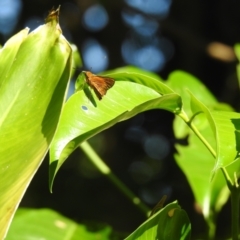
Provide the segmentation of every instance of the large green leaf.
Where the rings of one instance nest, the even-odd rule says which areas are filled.
[[[202,103],[191,94],[191,99],[192,109],[193,113],[201,113],[205,115],[206,119],[208,119],[208,123],[212,130],[214,134],[216,145],[215,150],[216,148],[216,160],[214,170],[215,171],[222,167],[225,167],[234,161],[239,156],[240,144],[240,138],[239,134],[240,126],[240,114],[235,112],[217,111],[211,110]]]
[[[134,66],[128,65],[129,66],[120,67],[113,70],[109,70],[104,72],[104,75],[111,75],[117,73],[124,73],[124,72],[136,74],[140,74],[148,77],[153,78],[158,81],[163,81],[163,80],[160,76],[153,72],[150,72],[140,68]]]
[[[226,202],[229,196],[229,191],[226,185],[224,177],[222,173],[218,171],[214,177],[211,182],[211,177],[215,162],[215,158],[214,158],[206,147],[199,139],[195,134],[191,134],[188,139],[189,145],[185,146],[179,144],[175,145],[178,153],[175,156],[176,161],[184,173],[187,178],[195,197],[195,199],[199,209],[201,209],[205,218],[213,218],[216,216],[214,214],[219,211]],[[210,128],[202,129],[201,133],[206,136],[206,140],[215,142],[215,140]]]
[[[153,78],[137,73],[122,73],[110,74],[116,81],[114,87],[110,89],[102,101],[98,101],[96,97],[92,98],[91,94],[86,97],[84,91],[79,91],[72,96],[65,105],[60,121],[59,126],[50,149],[50,185],[59,168],[66,159],[79,144],[103,130],[112,126],[118,122],[122,121],[134,116],[139,113],[147,110],[159,108],[173,112],[173,113],[181,111],[181,100],[179,96],[173,93],[171,89],[161,82]],[[163,95],[159,93],[168,93]]]
[[[91,224],[87,225],[79,224],[63,216],[56,212],[49,209],[41,209],[37,210],[31,209],[21,209],[17,211],[17,212],[13,220],[13,222],[9,230],[6,240],[27,239],[38,239],[61,240],[77,240],[81,239],[88,240],[110,240],[113,233],[110,226],[102,225]]]
[[[205,218],[213,220],[218,212],[226,202],[229,196],[229,191],[227,188],[226,182],[221,171],[216,171],[221,167],[226,167],[230,176],[233,177],[233,172],[238,172],[240,168],[240,161],[237,159],[239,150],[239,134],[238,134],[240,123],[239,125],[240,114],[233,112],[217,111],[211,110],[196,98],[193,94],[189,93],[191,98],[191,104],[192,114],[200,113],[195,116],[195,120],[199,118],[206,123],[202,127],[198,129],[201,134],[209,146],[213,149],[214,155],[210,153],[209,149],[199,140],[195,134],[189,134],[189,146],[184,146],[176,145],[178,152],[175,157],[179,165],[185,174],[191,186],[198,204],[202,210]]]
[[[216,218],[217,214],[222,208],[225,204],[230,194],[228,187],[227,187],[225,178],[220,170],[216,171],[213,178],[212,178],[214,166],[215,166],[216,160],[209,151],[204,144],[200,141],[196,135],[190,134],[188,141],[189,145],[185,146],[177,144],[176,146],[178,154],[175,154],[176,161],[184,173],[187,178],[195,197],[197,207],[203,213],[204,217],[207,221],[212,229],[210,229],[214,235],[214,226],[216,226]],[[227,166],[225,166],[231,178],[233,178],[233,172],[239,172],[240,162],[238,158]],[[210,126],[209,126],[204,129],[201,129],[201,134],[203,134],[208,142],[216,142],[215,138],[212,133]]]
[[[182,97],[183,105],[183,110],[194,126],[201,134],[211,149],[212,155],[209,150],[198,138],[195,134],[180,118],[176,118],[174,122],[174,130],[175,134],[178,138],[182,138],[188,136],[188,146],[175,145],[179,153],[174,156],[178,164],[185,174],[193,191],[196,200],[198,205],[202,210],[205,217],[215,219],[215,213],[220,210],[227,200],[229,195],[224,178],[221,172],[217,172],[212,180],[213,170],[223,166],[228,166],[231,174],[234,168],[238,172],[238,161],[231,165],[237,155],[234,130],[234,125],[229,121],[233,114],[237,118],[235,113],[225,111],[232,111],[232,108],[225,104],[219,103],[206,87],[199,80],[187,73],[180,71],[176,71],[170,74],[167,84],[173,89]]]
[[[228,111],[234,110],[229,106],[227,104],[219,103],[214,96],[206,87],[203,83],[194,76],[188,73],[179,70],[171,73],[168,78],[166,84],[178,94],[181,96],[183,104],[183,111],[187,114],[190,119],[193,114],[192,112],[189,91],[200,101],[204,104],[210,109],[216,109]],[[174,133],[177,138],[183,138],[192,131],[190,129],[180,118],[175,118],[174,123]],[[202,118],[200,119],[198,118],[199,121],[195,121],[195,125],[199,128],[203,127],[204,128],[207,122]]]
[[[29,29],[27,28],[19,32],[7,41],[3,48],[0,51],[0,88],[3,83],[4,80],[8,78],[7,77],[9,70],[12,66],[13,62],[15,61],[15,57],[24,39],[27,37]]]
[[[61,30],[56,21],[51,21],[46,24],[41,26],[33,31],[26,37],[25,29],[17,35],[17,37],[22,34],[25,36],[19,38],[20,44],[16,45],[16,36],[2,48],[0,53],[1,65],[1,70],[5,75],[0,75],[2,84],[0,90],[0,199],[0,239],[3,239],[12,218],[25,191],[47,152],[57,126],[69,79],[72,59],[71,54],[71,47],[61,34]]]
[[[138,83],[150,88],[154,89],[154,90],[163,95],[165,94],[169,94],[176,93],[164,83],[162,82],[157,78],[152,78],[152,75],[145,75],[141,73],[131,72],[126,71],[120,72],[116,71],[118,72],[115,72],[111,73],[110,77],[114,78],[117,81],[126,81]]]
[[[191,235],[191,226],[187,215],[185,211],[179,206],[177,202],[174,202],[169,204],[165,207],[156,213],[135,230],[132,234],[128,236],[125,240],[153,240],[157,239],[166,240],[173,240],[177,239],[182,240],[186,240],[190,239]]]

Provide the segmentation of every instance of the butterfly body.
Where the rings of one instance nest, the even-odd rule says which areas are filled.
[[[101,100],[104,95],[106,95],[107,91],[108,90],[114,85],[115,81],[113,78],[103,76],[99,76],[94,74],[89,71],[84,71],[84,73],[86,77],[86,81],[87,83],[94,91],[99,100]]]

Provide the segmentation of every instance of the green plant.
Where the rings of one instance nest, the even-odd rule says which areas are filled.
[[[0,190],[0,239],[4,237],[19,203],[29,183],[45,155],[50,147],[49,185],[51,189],[57,172],[66,159],[76,148],[80,147],[96,167],[104,174],[147,216],[150,211],[109,169],[86,141],[93,136],[117,123],[128,119],[144,111],[155,109],[163,109],[175,114],[174,131],[177,138],[184,138],[188,136],[188,146],[175,145],[178,152],[175,157],[178,164],[188,179],[197,202],[202,211],[209,228],[208,239],[214,239],[217,215],[224,205],[231,192],[232,204],[232,236],[234,240],[238,238],[238,221],[239,189],[237,179],[239,171],[239,125],[240,114],[236,113],[230,106],[220,103],[199,80],[187,73],[180,71],[173,72],[165,82],[156,75],[130,66],[109,71],[104,74],[116,80],[114,87],[110,89],[101,102],[89,91],[87,96],[83,81],[84,76],[80,74],[76,86],[76,92],[64,103],[68,82],[70,78],[72,66],[72,51],[69,44],[62,35],[58,23],[54,16],[46,23],[27,36],[27,28],[11,38],[0,51],[0,114],[1,118],[0,139],[0,177],[1,181]],[[184,210],[179,206],[177,202],[173,202],[162,208],[153,215],[126,239],[190,239],[191,227],[189,220]],[[58,229],[64,229],[65,239],[75,239],[87,233],[84,227],[55,214],[46,212],[40,213],[34,212],[32,216],[38,220],[38,214],[47,214],[45,218],[55,223],[59,220],[54,226]],[[29,212],[25,210],[17,213],[6,239],[12,239],[20,234],[17,229],[23,229],[22,224],[27,227],[22,219],[29,217]],[[109,239],[112,231],[109,227],[103,227],[99,233],[103,239]],[[59,235],[46,235],[51,239],[58,239],[63,233]],[[38,223],[39,229],[48,221],[42,221]],[[235,52],[240,55],[239,45]],[[94,239],[94,235],[84,237]]]

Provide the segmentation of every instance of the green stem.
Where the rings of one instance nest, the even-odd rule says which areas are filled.
[[[239,228],[239,206],[240,194],[240,190],[236,173],[234,173],[234,182],[232,181],[227,172],[225,168],[221,168],[221,169],[223,173],[229,189],[231,193],[231,209],[232,207],[231,216],[232,235],[232,240],[238,240]]]
[[[216,153],[214,149],[212,147],[199,131],[196,127],[196,126],[192,124],[192,119],[189,120],[189,119],[185,113],[183,112],[181,112],[178,116],[182,118],[186,123],[189,127],[203,143],[209,150],[211,154],[212,154],[215,159],[216,157]]]
[[[147,216],[149,215],[150,209],[131,191],[128,188],[125,184],[123,184],[117,176],[113,174],[111,170],[97,154],[87,141],[85,141],[79,146],[83,151],[89,159],[99,171],[107,177],[127,198],[129,198],[132,203],[136,206]]]
[[[195,126],[195,125],[192,124],[188,122],[187,123],[188,125],[198,137],[209,150],[211,154],[212,154],[215,159],[216,157],[216,153],[214,149],[212,147],[208,142],[202,135]]]
[[[236,189],[231,192],[231,198],[232,216],[232,220],[231,218],[232,224],[232,240],[238,240],[238,235],[239,231],[238,227],[239,223],[239,189]]]
[[[211,212],[206,220],[208,227],[208,240],[213,240],[215,236],[216,229],[216,225],[215,223],[216,221],[213,215],[215,214],[212,213]]]

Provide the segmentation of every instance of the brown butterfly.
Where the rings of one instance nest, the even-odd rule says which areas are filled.
[[[94,91],[99,100],[101,100],[104,95],[106,95],[108,89],[109,89],[114,85],[115,81],[113,78],[103,76],[99,76],[94,74],[89,71],[83,71],[86,77],[86,81],[87,83]]]

